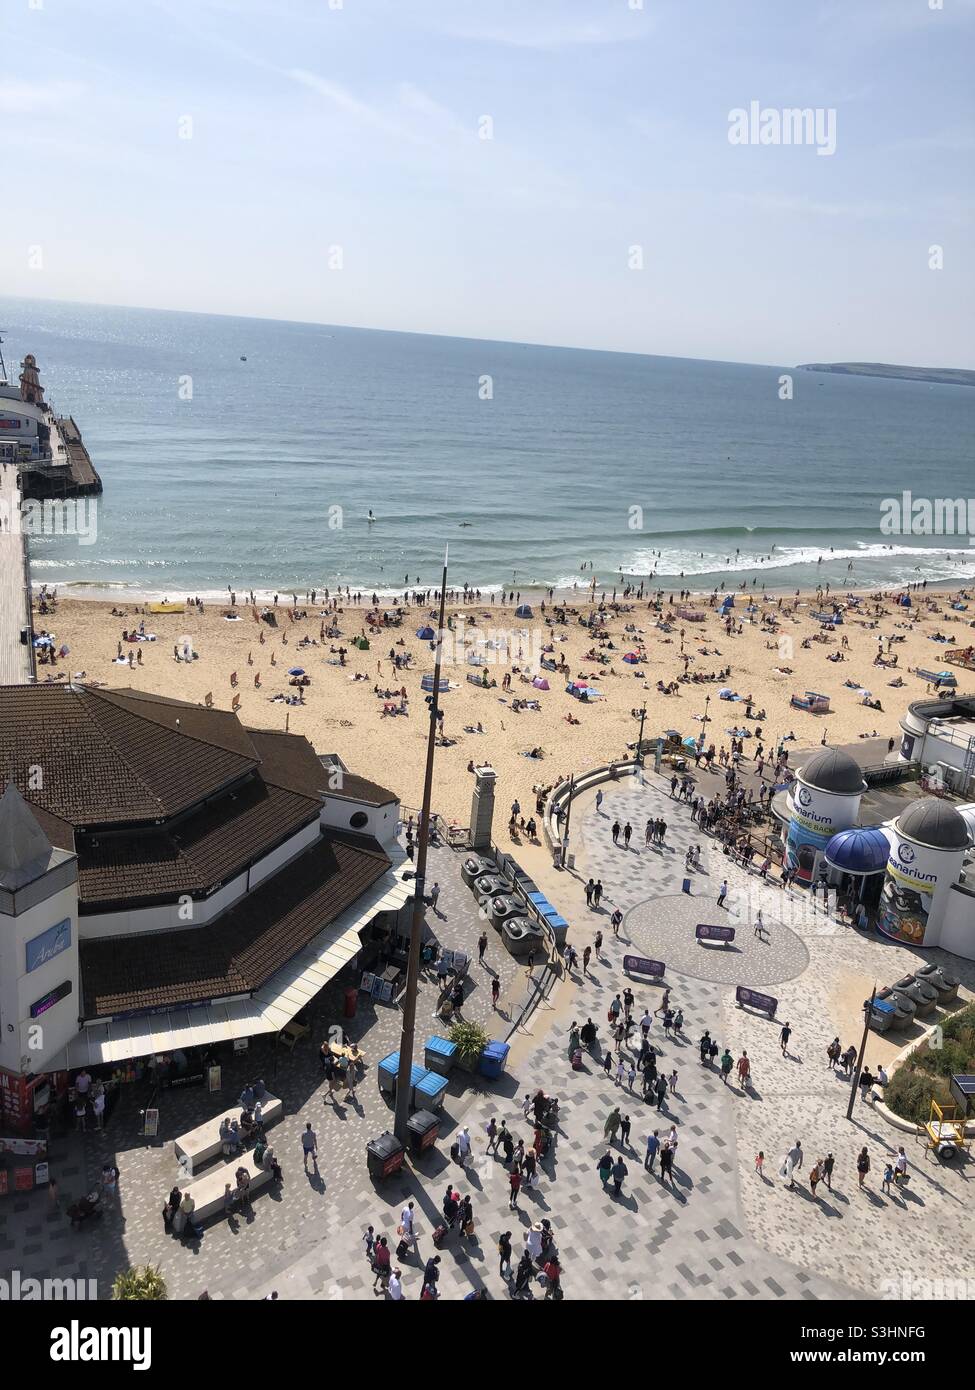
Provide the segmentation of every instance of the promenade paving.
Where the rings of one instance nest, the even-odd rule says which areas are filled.
[[[451,1232],[441,1252],[441,1293],[455,1299],[482,1285],[493,1299],[510,1296],[497,1267],[496,1236],[510,1229],[517,1252],[532,1221],[550,1219],[559,1245],[567,1300],[846,1300],[936,1294],[935,1279],[966,1278],[971,1261],[971,1167],[953,1171],[918,1162],[905,1195],[881,1198],[876,1165],[869,1195],[859,1194],[851,1170],[854,1148],[900,1142],[874,1115],[845,1122],[843,1091],[820,1055],[836,1028],[838,961],[847,974],[904,972],[911,953],[856,934],[728,863],[656,779],[612,785],[598,814],[589,795],[573,812],[574,873],[544,868],[541,851],[515,850],[571,922],[570,939],[580,952],[600,928],[604,947],[585,976],[559,980],[513,1037],[508,1073],[497,1082],[454,1074],[439,1144],[421,1163],[380,1186],[367,1177],[365,1141],[391,1126],[391,1110],[376,1088],[375,1061],[398,1044],[399,1012],[369,1003],[354,1025],[371,1063],[354,1105],[326,1103],[315,1047],[279,1058],[277,1076],[268,1050],[225,1068],[222,1106],[248,1075],[260,1074],[285,1099],[286,1119],[269,1133],[284,1170],[283,1188],[257,1198],[249,1217],[209,1225],[201,1241],[180,1244],[164,1232],[160,1207],[176,1173],[170,1140],[217,1109],[218,1098],[200,1090],[164,1094],[160,1143],[137,1139],[139,1093],[129,1087],[106,1133],[57,1139],[51,1157],[64,1194],[78,1195],[112,1155],[121,1167],[121,1205],[96,1226],[73,1233],[42,1192],[11,1198],[0,1208],[0,1264],[39,1274],[96,1278],[105,1297],[115,1270],[147,1259],[162,1266],[173,1297],[259,1298],[376,1299],[361,1242],[367,1224],[394,1240],[399,1209],[414,1199],[424,1261],[448,1180],[472,1197],[477,1225],[473,1241]],[[661,1072],[678,1071],[677,1089],[659,1111],[602,1070],[609,1001],[626,985],[621,962],[627,953],[663,957],[674,1004],[686,1014],[683,1038],[664,1038],[658,1017],[651,1030]],[[484,1125],[493,1116],[530,1142],[519,1102],[540,1086],[560,1099],[559,1134],[537,1187],[509,1211],[507,1169],[485,1152]],[[460,854],[437,850],[430,873],[442,883],[440,935],[445,944],[472,947],[480,928],[473,900],[459,879]],[[792,1194],[775,1177],[779,1157],[798,1135],[810,1166],[815,1148],[832,1147],[838,1161],[833,1191],[811,1201],[804,1179]],[[603,1189],[596,1171],[607,1116],[616,1104],[632,1119],[631,1141],[620,1151],[629,1170],[619,1199]],[[778,1049],[779,1024],[735,1008],[729,961],[756,987],[768,986],[795,1029],[788,1059]],[[743,1094],[698,1060],[697,1039],[705,1027],[737,1056],[744,1046],[754,1062],[755,1094]],[[491,1020],[494,1037],[507,1033],[515,1005],[538,981],[502,952],[492,931],[488,964],[503,971],[503,1019]],[[673,1124],[680,1138],[673,1186],[642,1167],[646,1134]],[[566,1052],[569,1026],[592,1016],[601,1044],[574,1073]],[[702,921],[729,920],[739,929],[734,955],[692,941],[698,911]],[[321,1176],[302,1170],[299,1135],[310,1117],[319,1136]],[[459,1125],[470,1126],[476,1157],[464,1173],[448,1156],[449,1145]],[[489,975],[475,964],[468,1016],[490,1016]],[[665,816],[669,826],[665,850],[644,849],[641,828],[650,814]],[[639,848],[613,847],[609,828],[617,815],[641,829]],[[434,986],[427,982],[421,995],[418,1040],[439,1029],[433,1018]],[[704,846],[690,897],[682,893],[684,853],[691,842]],[[661,985],[633,982],[636,1017],[660,1004]],[[580,886],[590,874],[603,879],[605,895],[599,912],[586,909]],[[341,1016],[338,989],[323,998],[313,1037]],[[403,1262],[405,1296],[420,1297],[420,1263]],[[757,904],[772,927],[767,942],[754,937],[751,925]],[[729,877],[728,910],[716,918],[716,883]],[[608,922],[617,904],[626,914],[617,939]],[[752,1171],[758,1147],[769,1160],[764,1180]],[[918,1284],[898,1286],[900,1257]]]

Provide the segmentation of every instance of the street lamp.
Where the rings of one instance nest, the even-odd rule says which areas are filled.
[[[643,751],[642,747],[644,727],[647,710],[645,701],[638,713],[640,721],[639,733],[638,737],[636,757],[635,761],[641,768],[643,765]]]
[[[710,703],[710,695],[706,695],[705,702],[704,713],[702,717],[702,730],[700,738],[700,749],[703,750],[706,740],[706,726],[709,721],[708,711]]]
[[[572,801],[574,794],[574,772],[570,776],[569,788],[567,801],[565,827],[563,832],[560,856],[560,867],[564,869],[567,859],[567,851],[572,805]]]
[[[447,555],[445,551],[440,596],[439,616],[427,745],[424,785],[418,832],[416,869],[406,987],[403,998],[403,1011],[395,1108],[394,1133],[401,1143],[407,1144],[412,1071],[421,942],[424,919],[424,897],[430,822],[444,628],[447,578]]]

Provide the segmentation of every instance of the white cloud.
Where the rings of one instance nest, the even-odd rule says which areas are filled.
[[[0,114],[31,114],[51,110],[58,110],[77,99],[85,89],[82,83],[58,80],[40,81],[19,81],[15,79],[0,79]]]

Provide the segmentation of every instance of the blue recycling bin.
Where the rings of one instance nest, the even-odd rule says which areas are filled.
[[[508,1054],[510,1050],[509,1044],[498,1041],[492,1041],[485,1046],[480,1060],[479,1069],[481,1074],[490,1078],[495,1079],[501,1076],[505,1070]]]
[[[437,1072],[444,1076],[448,1075],[456,1060],[457,1045],[438,1035],[433,1035],[427,1039],[425,1046],[425,1065],[428,1070]]]
[[[399,1066],[399,1050],[390,1054],[379,1063],[377,1069],[377,1077],[380,1091],[389,1094],[395,1093]],[[424,1069],[415,1063],[411,1069],[411,1075],[410,1084],[411,1090],[416,1083],[425,1073]]]
[[[447,1078],[433,1071],[421,1071],[419,1077],[412,1079],[412,1099],[414,1107],[418,1110],[426,1110],[436,1114],[440,1112],[448,1086]]]

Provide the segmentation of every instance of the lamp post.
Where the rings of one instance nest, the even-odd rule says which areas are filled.
[[[645,701],[639,712],[640,723],[638,739],[636,761],[638,766],[643,767],[643,752],[642,745],[645,720],[647,712]]]
[[[574,793],[574,772],[570,777],[565,826],[562,838],[560,857],[560,867],[565,868],[567,857],[567,849],[572,806],[572,801]]]
[[[710,703],[710,695],[706,695],[705,702],[704,713],[702,717],[702,731],[700,739],[700,748],[702,752],[706,742],[706,726],[709,721],[708,711]]]
[[[871,1015],[876,996],[876,984],[874,984],[870,1000],[864,1007],[864,1027],[858,1057],[854,1070],[849,1101],[846,1116],[848,1120],[852,1120],[857,1088],[859,1083],[867,1041]]]
[[[445,550],[441,586],[438,627],[427,745],[423,795],[418,832],[415,884],[406,985],[403,1001],[403,1013],[395,1105],[394,1134],[406,1146],[408,1136],[410,1082],[413,1059],[421,939],[424,919],[424,896],[429,833],[444,627],[447,577],[447,554]]]

